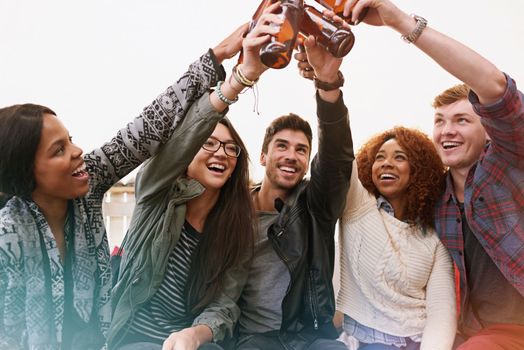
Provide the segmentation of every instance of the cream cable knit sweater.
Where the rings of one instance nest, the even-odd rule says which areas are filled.
[[[454,273],[451,258],[434,231],[429,229],[425,236],[419,227],[414,228],[377,208],[376,198],[367,192],[358,179],[356,162],[354,162],[350,188],[347,197],[346,207],[340,222],[339,240],[340,244],[341,286],[337,301],[338,310],[350,316],[362,324],[388,334],[408,337],[422,334],[421,350],[451,350],[456,330],[456,304],[454,284]]]

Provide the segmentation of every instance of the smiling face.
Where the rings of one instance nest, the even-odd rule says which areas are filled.
[[[275,134],[268,145],[267,153],[261,152],[260,164],[265,167],[265,175],[264,182],[269,184],[274,188],[282,190],[290,190],[300,182],[307,172],[309,164],[310,144],[305,134],[301,131],[289,129],[283,129]]]
[[[67,200],[83,196],[87,193],[89,188],[88,183],[89,176],[86,171],[81,149],[71,142],[71,139],[67,130],[58,118],[50,114],[44,114],[40,141],[36,152],[34,166],[34,176],[36,185],[32,195],[33,200],[38,203],[48,202],[55,199],[60,200]]]
[[[464,98],[451,104],[436,108],[435,113],[433,131],[433,141],[444,165],[449,166],[452,170],[468,170],[479,158],[485,146],[488,137],[478,115],[474,111],[470,102]]]
[[[213,152],[201,148],[189,165],[187,171],[187,176],[196,180],[204,186],[209,191],[219,191],[229,179],[235,168],[237,163],[237,158],[226,155],[222,146],[217,151]],[[224,125],[219,123],[213,132],[211,137],[224,143],[235,143],[228,128]]]
[[[410,166],[407,154],[403,148],[398,143],[395,139],[389,139],[380,147],[375,157],[372,167],[372,180],[381,195],[387,199],[394,208],[398,205],[402,206],[405,200],[405,195],[410,179]]]

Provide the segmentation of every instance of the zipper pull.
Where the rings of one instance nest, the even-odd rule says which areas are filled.
[[[283,234],[284,230],[283,229],[279,231],[276,236],[279,237]]]

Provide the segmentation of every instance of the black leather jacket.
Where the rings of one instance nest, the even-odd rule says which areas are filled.
[[[337,102],[333,104],[322,101],[317,95],[317,103],[319,150],[312,162],[310,179],[302,181],[293,191],[285,203],[279,200],[274,204],[279,212],[277,220],[268,230],[268,236],[276,252],[290,270],[291,282],[282,304],[282,324],[279,336],[283,344],[290,348],[303,348],[318,338],[336,338],[337,334],[332,322],[335,310],[335,303],[332,282],[334,263],[334,236],[337,220],[341,216],[345,203],[346,194],[348,190],[354,156],[352,140],[347,111],[341,96]]]

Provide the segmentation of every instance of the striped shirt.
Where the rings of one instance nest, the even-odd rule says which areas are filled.
[[[148,303],[139,309],[130,326],[130,333],[126,340],[128,341],[150,341],[162,344],[165,339],[173,332],[179,331],[192,325],[194,317],[186,308],[185,291],[186,284],[193,254],[196,250],[201,236],[189,223],[185,222],[181,232],[181,236],[169,258],[164,279],[158,290]]]

